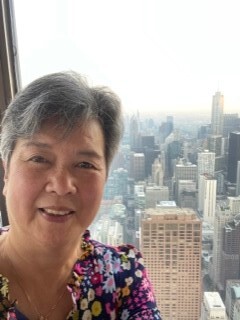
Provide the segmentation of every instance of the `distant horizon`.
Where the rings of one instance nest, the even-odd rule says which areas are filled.
[[[174,0],[166,1],[130,0],[108,0],[70,1],[46,0],[38,1],[26,0],[18,1],[14,0],[18,46],[18,55],[23,86],[45,74],[67,70],[74,70],[82,74],[89,80],[90,84],[107,86],[117,93],[122,101],[124,111],[131,112],[150,112],[189,113],[211,113],[212,97],[219,90],[224,96],[224,113],[237,113],[240,108],[240,45],[238,41],[240,26],[240,2],[220,0]]]

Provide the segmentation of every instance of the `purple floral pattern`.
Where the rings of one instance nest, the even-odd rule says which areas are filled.
[[[86,251],[76,262],[72,271],[72,278],[67,285],[68,290],[72,297],[73,303],[73,307],[66,320],[75,320],[79,319],[86,320],[119,320],[140,320],[144,319],[153,320],[161,320],[160,313],[156,305],[152,287],[143,264],[143,259],[140,252],[133,245],[124,245],[116,247],[105,245],[90,239],[90,233],[86,231],[84,237],[86,244]],[[8,280],[2,276],[0,279],[0,319],[17,319],[14,312],[15,303],[8,301]]]

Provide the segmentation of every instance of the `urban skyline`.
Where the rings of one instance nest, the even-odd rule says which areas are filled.
[[[236,290],[226,287],[226,280],[240,281],[240,251],[239,247],[240,231],[240,180],[239,176],[240,160],[240,119],[237,113],[225,113],[224,98],[223,93],[217,92],[212,95],[211,120],[207,121],[192,116],[191,127],[180,120],[175,122],[175,115],[169,115],[160,120],[153,117],[141,117],[141,112],[125,117],[126,130],[119,151],[113,163],[106,186],[103,203],[97,220],[92,229],[93,236],[102,241],[116,245],[122,242],[132,243],[139,248],[142,253],[156,292],[156,297],[164,317],[169,320],[200,320],[207,320],[211,314],[211,319],[227,319],[226,312],[230,320],[240,320],[240,299],[230,295],[228,290]]]

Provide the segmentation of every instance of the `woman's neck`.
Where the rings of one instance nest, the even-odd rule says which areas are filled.
[[[9,259],[22,277],[23,278],[31,276],[37,281],[41,282],[41,277],[36,277],[36,274],[43,275],[46,282],[54,276],[57,281],[61,279],[67,279],[77,258],[82,254],[81,243],[81,236],[76,243],[67,243],[60,247],[53,247],[43,246],[39,243],[35,243],[32,239],[21,241],[16,239],[14,234],[10,231],[4,236],[5,238],[2,244],[2,252],[5,258]]]

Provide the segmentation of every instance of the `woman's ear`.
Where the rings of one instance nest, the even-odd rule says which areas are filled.
[[[8,174],[7,165],[5,161],[2,161],[3,170],[4,174],[3,176],[4,182],[7,178]]]
[[[3,170],[4,173],[3,178],[4,185],[3,188],[3,192],[2,192],[5,197],[6,195],[7,189],[8,173],[8,168],[6,162],[2,162]]]

